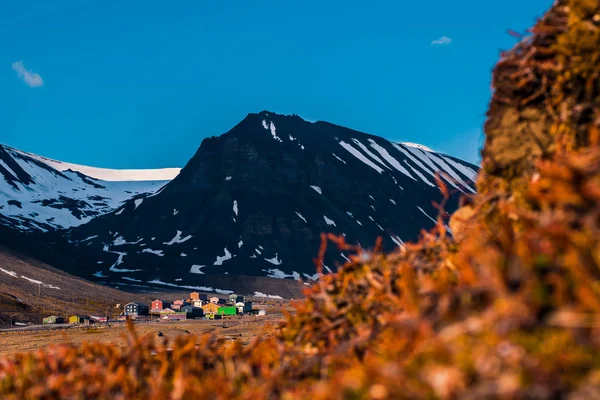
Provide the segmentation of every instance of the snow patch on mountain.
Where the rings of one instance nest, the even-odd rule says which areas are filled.
[[[163,242],[163,244],[168,245],[178,244],[186,242],[188,240],[194,236],[190,235],[189,235],[183,238],[181,237],[182,233],[182,231],[177,230],[175,237],[168,242]]]
[[[206,266],[204,265],[192,265],[190,269],[190,273],[199,274],[203,274],[205,273],[200,270]]]
[[[265,294],[261,292],[254,292],[254,297],[264,298],[279,299],[283,299],[282,297],[277,295],[273,295]]]
[[[311,185],[310,187],[314,190],[319,194],[322,194],[322,190],[319,186]]]
[[[357,149],[355,148],[350,144],[343,141],[339,141],[340,145],[352,155],[365,164],[374,169],[379,173],[383,173],[383,169],[374,163],[370,160]]]
[[[269,259],[265,258],[265,262],[266,261],[274,265],[281,265],[282,263],[282,261],[278,258],[278,254],[276,252],[276,255],[272,258]]]
[[[141,196],[155,192],[165,185],[168,181],[127,181],[123,180],[113,181],[103,181],[84,175],[76,169],[65,168],[69,164],[65,164],[0,145],[0,214],[7,218],[3,223],[22,231],[45,231],[82,225],[97,216],[109,213],[121,207],[124,202],[135,196]],[[121,214],[125,208],[121,208],[117,214]],[[61,169],[53,168],[60,165]]]
[[[302,219],[306,224],[307,222],[306,218],[302,216],[299,212],[295,211],[297,212],[295,212],[298,217]]]
[[[335,222],[327,217],[328,216],[323,216],[325,221],[327,224],[328,225],[332,226],[336,226]]]
[[[346,164],[346,161],[345,161],[338,156],[334,153],[332,153],[333,156],[341,162],[345,164]]]
[[[434,152],[435,151],[426,146],[419,144],[408,142],[400,142],[402,145],[415,148],[426,151],[430,152]]]
[[[1,268],[0,267],[0,271],[1,271],[13,277],[17,278],[17,274],[15,272],[11,271]]]
[[[163,257],[164,255],[163,250],[155,250],[147,248],[142,250],[142,253],[148,253],[156,255],[160,257]]]
[[[216,260],[213,264],[213,265],[218,266],[223,265],[223,262],[231,259],[232,257],[231,253],[229,252],[227,248],[225,248],[224,251],[224,256],[217,256]]]
[[[112,182],[150,181],[169,181],[175,178],[180,173],[181,168],[144,169],[111,169],[88,166],[65,162],[52,159],[12,148],[10,149],[20,154],[37,160],[60,172],[68,171],[69,170],[78,172],[95,179]]]
[[[373,139],[369,139],[371,147],[375,149],[390,165],[405,175],[414,180],[416,179],[410,174],[408,170],[401,165],[400,162],[391,155],[389,153],[385,148],[376,143]]]

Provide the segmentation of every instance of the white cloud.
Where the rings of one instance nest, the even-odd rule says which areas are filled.
[[[431,45],[448,45],[452,43],[452,39],[446,36],[442,36],[442,37],[438,39],[431,42]]]
[[[18,76],[29,86],[33,88],[43,86],[44,83],[42,77],[38,74],[26,69],[22,61],[12,63],[12,69],[16,71]]]

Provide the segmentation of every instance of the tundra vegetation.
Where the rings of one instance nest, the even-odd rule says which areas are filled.
[[[558,0],[512,50],[503,54],[493,73],[493,94],[486,119],[482,169],[477,181],[478,195],[467,198],[448,223],[453,235],[449,234],[441,216],[435,229],[422,233],[420,240],[388,255],[375,248],[370,254],[356,255],[335,274],[327,275],[306,291],[306,298],[278,325],[245,346],[237,342],[222,342],[216,336],[180,337],[165,344],[154,337],[137,337],[132,327],[124,347],[103,344],[59,345],[47,352],[22,354],[0,361],[0,393],[5,399],[102,398],[180,399],[194,397],[212,399],[280,399],[517,398],[600,398],[600,0]],[[349,250],[342,238],[324,237],[322,255],[328,242]]]

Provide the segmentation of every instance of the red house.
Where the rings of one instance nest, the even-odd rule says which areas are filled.
[[[163,300],[155,300],[152,302],[152,306],[150,308],[150,312],[160,312],[166,308],[168,308],[170,304]]]
[[[175,301],[174,301],[171,307],[174,310],[179,310],[183,307],[184,303],[184,301],[182,300],[177,300]]]

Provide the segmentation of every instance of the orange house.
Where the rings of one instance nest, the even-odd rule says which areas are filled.
[[[219,309],[219,307],[217,304],[211,303],[210,302],[202,306],[202,308],[204,312],[204,314],[217,314]]]
[[[200,299],[199,295],[200,296],[198,292],[193,292],[190,294],[190,298],[193,302],[193,300],[200,300]]]

